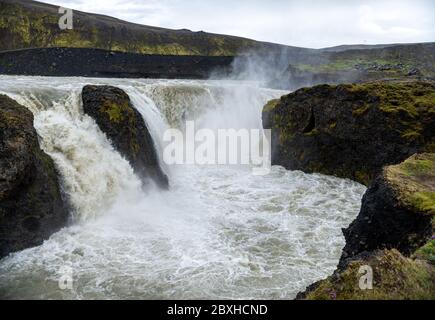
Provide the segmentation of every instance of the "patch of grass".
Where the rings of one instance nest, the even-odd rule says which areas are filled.
[[[435,211],[435,192],[425,191],[421,192],[417,192],[413,193],[409,196],[409,199],[413,206],[422,212],[430,212],[434,213]]]
[[[435,240],[431,240],[424,246],[419,249],[415,252],[414,257],[421,259],[427,260],[429,262],[433,265],[435,265]]]
[[[396,250],[378,252],[366,260],[360,260],[352,262],[338,277],[332,276],[325,280],[321,281],[316,289],[308,294],[307,299],[310,300],[433,300],[435,297],[435,284],[434,271],[432,266],[423,261],[409,259],[404,257]],[[359,280],[364,275],[359,272],[361,267],[367,265],[373,269],[373,290],[362,290],[359,286]]]
[[[386,177],[396,192],[398,198],[405,204],[411,207],[420,213],[435,215],[435,192],[429,181],[435,180],[435,154],[426,153],[419,155],[415,155],[398,165],[386,167],[384,170]]]

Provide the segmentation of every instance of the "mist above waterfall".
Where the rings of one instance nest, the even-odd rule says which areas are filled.
[[[269,175],[262,177],[252,175],[250,168],[237,166],[202,166],[198,165],[164,166],[172,185],[169,192],[151,188],[143,190],[129,163],[117,152],[92,119],[83,113],[80,96],[81,88],[86,84],[105,84],[118,86],[128,93],[134,106],[145,118],[160,155],[164,147],[163,132],[170,127],[182,128],[186,120],[194,120],[199,127],[218,128],[261,128],[261,109],[269,99],[281,96],[284,92],[260,88],[258,84],[236,81],[188,81],[22,77],[0,76],[0,92],[8,94],[33,112],[42,148],[55,160],[65,193],[71,201],[75,218],[73,224],[54,235],[41,246],[12,254],[0,262],[0,298],[85,298],[218,299],[292,298],[307,285],[333,271],[344,243],[340,230],[351,222],[358,212],[364,187],[354,182],[330,177],[287,171],[280,167],[274,167]],[[74,281],[73,290],[62,290],[57,283],[65,267],[71,270]]]

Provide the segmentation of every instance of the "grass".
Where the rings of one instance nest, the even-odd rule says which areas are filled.
[[[435,180],[435,154],[428,154],[416,155],[410,158],[401,164],[394,166],[387,167],[385,170],[385,174],[392,186],[396,191],[398,198],[406,205],[412,208],[419,213],[435,215],[435,192],[428,182]]]
[[[332,276],[325,280],[321,281],[316,289],[308,294],[307,299],[310,300],[431,300],[435,299],[435,280],[433,267],[424,261],[408,259],[403,256],[396,250],[385,250],[375,254],[366,260],[360,260],[352,262],[338,277]],[[363,275],[360,271],[361,266],[368,266],[372,268],[373,272],[373,290],[364,290],[360,289],[359,282]]]

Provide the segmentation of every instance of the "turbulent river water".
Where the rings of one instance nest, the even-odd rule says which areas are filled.
[[[143,190],[129,163],[115,150],[93,120],[83,113],[80,96],[82,87],[87,84],[108,84],[120,87],[128,93],[136,109],[142,114],[150,129],[160,155],[162,150],[162,134],[166,128],[182,126],[184,119],[193,119],[204,127],[219,128],[261,128],[261,108],[269,99],[281,96],[284,92],[261,88],[257,84],[230,81],[142,80],[0,76],[0,93],[7,94],[32,111],[35,117],[34,124],[40,138],[41,147],[53,158],[61,176],[62,186],[73,207],[71,225],[55,234],[41,246],[12,254],[0,261],[0,298],[64,299],[291,299],[308,285],[329,275],[336,267],[344,242],[341,232],[357,215],[365,187],[351,181],[320,175],[310,175],[277,167],[267,176],[254,176],[249,168],[240,166],[201,166],[197,165],[165,166],[171,186],[169,191],[160,191],[152,187]],[[66,276],[72,280],[72,287],[58,286]]]

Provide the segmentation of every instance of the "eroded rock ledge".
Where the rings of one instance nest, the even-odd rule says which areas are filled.
[[[330,86],[324,85],[302,89],[267,104],[263,111],[263,127],[272,130],[272,164],[283,166],[290,170],[301,170],[308,173],[316,172],[351,179],[368,185],[381,171],[383,166],[399,163],[415,153],[426,152],[435,152],[435,82],[376,82],[363,84]]]
[[[145,184],[148,183],[147,179],[151,178],[156,184],[162,188],[167,189],[169,185],[168,179],[159,164],[157,155],[151,135],[140,113],[133,107],[129,97],[124,91],[118,88],[110,86],[100,86],[88,85],[83,88],[82,96],[84,112],[94,118],[99,127],[107,136],[111,141],[113,145],[130,163],[135,171]]]
[[[33,115],[27,109],[5,95],[0,95],[0,259],[10,253],[39,245],[52,234],[66,225],[68,221],[68,212],[67,207],[62,199],[61,192],[56,170],[52,159],[40,149],[37,134],[33,126]]]

